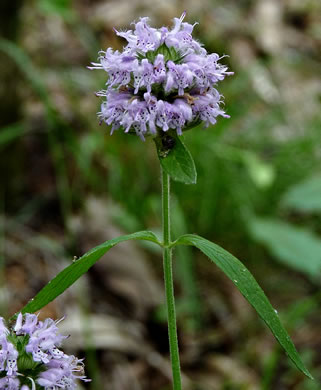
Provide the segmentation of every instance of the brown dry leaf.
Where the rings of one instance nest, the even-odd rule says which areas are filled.
[[[171,368],[170,361],[161,355],[149,344],[144,335],[144,326],[139,322],[126,319],[126,321],[120,319],[109,315],[97,314],[91,314],[85,315],[76,310],[72,310],[59,325],[59,330],[64,334],[70,334],[73,336],[64,341],[64,345],[67,349],[74,350],[84,350],[89,347],[93,347],[96,349],[109,350],[119,352],[125,355],[132,355],[144,360],[147,364],[163,374],[169,380],[171,380]],[[183,373],[182,378],[184,386],[190,386],[190,381]]]
[[[242,389],[251,390],[260,390],[259,381],[255,373],[249,369],[249,367],[243,365],[239,362],[227,356],[221,355],[213,355],[207,360],[207,364],[211,369],[211,367],[222,376],[227,379],[231,382],[235,384],[242,384]]]
[[[60,332],[73,335],[63,343],[73,349],[84,349],[89,346],[98,349],[110,349],[130,354],[138,355],[144,354],[143,331],[142,325],[136,321],[124,321],[118,318],[107,315],[99,314],[90,314],[86,316],[75,310],[69,313],[59,326]]]
[[[136,242],[129,241],[116,246],[110,251],[99,261],[95,265],[92,270],[93,276],[95,280],[92,287],[97,286],[97,293],[100,297],[112,294],[124,299],[130,304],[130,312],[132,312],[135,318],[144,318],[150,311],[158,305],[163,302],[163,293],[162,286],[156,278],[151,266],[147,260],[145,253],[138,246]],[[73,220],[73,229],[76,229],[78,235],[83,236],[81,252],[85,252],[104,241],[126,234],[113,225],[111,219],[113,204],[98,198],[91,197],[87,200],[86,209],[86,216]],[[153,254],[155,258],[161,268],[161,258]]]

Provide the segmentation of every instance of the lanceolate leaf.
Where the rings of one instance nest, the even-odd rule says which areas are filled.
[[[214,262],[231,280],[248,301],[255,309],[270,329],[280,344],[297,367],[301,371],[310,378],[313,378],[302,362],[296,349],[288,334],[282,325],[276,312],[260,287],[252,275],[242,263],[234,256],[217,245],[197,235],[182,235],[173,245],[192,245],[198,248]]]
[[[197,179],[197,174],[194,162],[192,157],[190,153],[181,140],[179,135],[178,137],[175,132],[169,132],[160,137],[155,138],[158,156],[162,167],[170,176],[173,180],[185,183],[186,184],[195,184]]]
[[[117,238],[107,241],[91,250],[63,270],[42,289],[21,311],[23,313],[32,313],[39,310],[54,299],[61,294],[86,272],[109,250],[118,243],[129,240],[144,240],[153,242],[159,244],[157,237],[152,232],[146,231],[142,231],[127,235],[121,236]]]

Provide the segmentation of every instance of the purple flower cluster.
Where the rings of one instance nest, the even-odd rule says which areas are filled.
[[[106,52],[100,52],[99,63],[93,63],[89,69],[103,69],[108,73],[107,88],[97,93],[98,96],[106,97],[98,114],[101,120],[112,126],[111,133],[120,128],[126,132],[134,132],[143,139],[146,134],[155,134],[173,129],[180,135],[185,128],[204,121],[206,126],[216,123],[217,115],[228,117],[220,107],[221,96],[214,86],[233,72],[228,72],[226,66],[220,65],[218,54],[207,54],[206,50],[192,37],[193,25],[183,22],[185,11],[180,18],[174,18],[174,26],[170,30],[166,27],[156,29],[149,26],[148,18],[144,17],[134,24],[134,30],[123,32],[115,30],[117,35],[127,40],[127,44],[122,52],[114,51],[109,47]]]
[[[49,390],[76,389],[76,379],[85,381],[89,381],[84,375],[84,367],[82,359],[79,359],[74,356],[66,354],[58,348],[66,337],[59,334],[57,326],[59,321],[55,321],[49,318],[43,321],[39,321],[37,315],[31,314],[27,314],[23,315],[20,313],[17,318],[16,322],[10,331],[5,325],[4,320],[0,316],[0,389],[15,390],[31,390],[42,389]]]

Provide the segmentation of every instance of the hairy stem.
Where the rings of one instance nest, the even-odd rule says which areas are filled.
[[[166,299],[168,324],[169,343],[173,380],[173,390],[181,390],[181,382],[180,363],[178,345],[175,307],[172,262],[172,249],[168,247],[171,243],[170,220],[170,177],[161,167],[162,171],[162,214],[163,236],[164,245],[163,252],[163,259],[164,275]]]

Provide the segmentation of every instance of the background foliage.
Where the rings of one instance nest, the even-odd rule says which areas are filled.
[[[186,9],[188,22],[200,21],[194,31],[208,50],[229,55],[223,59],[236,74],[220,85],[231,119],[221,119],[214,128],[189,130],[183,139],[194,157],[198,173],[198,185],[173,184],[173,214],[175,235],[194,232],[218,243],[242,260],[255,276],[273,303],[316,379],[313,383],[297,373],[279,350],[272,337],[231,283],[201,255],[189,248],[176,248],[176,272],[181,353],[186,386],[197,389],[281,389],[312,390],[320,388],[321,355],[320,314],[321,233],[320,66],[321,26],[319,1],[274,0],[252,1],[129,1],[7,0],[0,4],[0,92],[1,208],[0,241],[1,315],[9,316],[19,309],[56,273],[90,248],[118,235],[148,228],[158,233],[160,224],[159,167],[153,142],[118,133],[110,137],[106,126],[99,127],[95,114],[99,108],[99,99],[92,93],[104,87],[104,72],[91,72],[85,67],[97,58],[97,50],[123,45],[113,34],[112,27],[126,28],[133,19],[148,15],[155,25],[169,24]],[[167,333],[163,307],[161,262],[157,247],[128,243],[115,248],[68,292],[44,309],[41,314],[59,317],[66,313],[65,332],[72,334],[69,348],[85,351],[92,389],[169,389]]]

